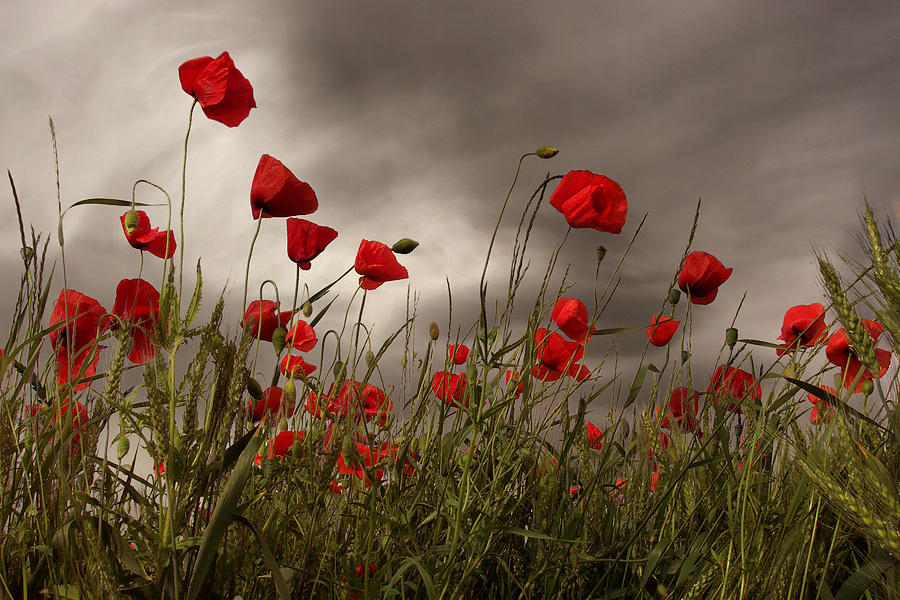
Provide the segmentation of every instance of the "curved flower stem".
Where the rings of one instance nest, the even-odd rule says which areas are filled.
[[[251,260],[254,247],[261,227],[262,217],[260,216],[256,230],[252,239],[248,256],[245,274],[243,297],[241,307],[246,310],[246,304],[248,285],[250,265]]]
[[[180,314],[180,304],[182,289],[183,255],[184,255],[184,211],[186,191],[186,168],[188,152],[188,145],[192,122],[193,111],[198,102],[195,97],[190,109],[188,125],[184,143],[180,211],[179,251],[178,296],[178,309]],[[171,230],[171,217],[170,215],[169,226]]]
[[[166,197],[168,210],[167,231],[171,231],[172,202],[171,197],[165,189],[159,185],[145,179],[140,179],[134,182],[132,193],[132,203],[131,210],[135,210],[136,202],[136,189],[139,183],[143,183],[157,189]],[[168,263],[170,259],[164,259],[161,284],[160,291],[165,284]],[[169,247],[169,239],[167,235],[166,242],[165,255],[168,255]],[[143,266],[143,250],[141,255],[142,259],[141,265]]]

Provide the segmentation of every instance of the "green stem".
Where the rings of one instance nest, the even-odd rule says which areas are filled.
[[[258,222],[256,230],[252,239],[248,256],[245,274],[243,297],[241,307],[246,310],[246,303],[248,286],[250,265],[253,251],[261,226],[262,216],[257,220]]]
[[[193,112],[198,101],[195,99],[191,106],[189,113],[189,120],[184,142],[182,177],[181,190],[180,217],[179,246],[179,269],[178,300],[178,309],[180,314],[180,303],[182,291],[183,258],[184,254],[184,211],[186,191],[186,168],[188,152],[188,145],[191,129]],[[170,216],[169,227],[171,230],[171,218]]]

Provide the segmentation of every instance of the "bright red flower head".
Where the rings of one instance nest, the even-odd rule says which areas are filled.
[[[62,386],[71,382],[76,383],[75,392],[83,389],[90,384],[85,380],[95,375],[100,349],[96,345],[97,337],[109,327],[109,319],[103,319],[107,312],[96,300],[76,291],[62,289],[50,317],[50,327],[62,325],[48,334],[51,346],[56,354],[58,365],[57,384]]]
[[[298,320],[286,335],[286,342],[293,348],[301,352],[305,352],[311,350],[317,342],[317,338],[313,329],[309,324],[302,320]]]
[[[250,302],[241,323],[242,327],[250,327],[255,337],[263,341],[271,342],[274,331],[280,326],[286,328],[292,317],[293,311],[276,312],[279,307],[278,303],[268,300]]]
[[[467,378],[466,374],[453,374],[443,371],[439,371],[434,374],[432,385],[432,389],[436,396],[447,404],[452,405],[468,407],[469,401],[469,395],[467,391]]]
[[[723,367],[719,366],[714,374],[707,390],[707,394],[714,402],[718,402],[718,395],[734,400],[727,405],[727,410],[737,413],[743,413],[739,402],[747,396],[756,400],[761,400],[762,393],[760,384],[755,382],[754,376],[749,372],[731,367],[727,367],[723,373]]]
[[[781,334],[778,339],[784,341],[784,349],[775,350],[779,356],[801,347],[810,347],[823,340],[827,333],[825,321],[825,307],[817,302],[809,305],[798,305],[786,310],[781,330]]]
[[[154,357],[155,351],[152,334],[154,325],[158,318],[160,295],[158,291],[149,283],[140,279],[123,279],[118,284],[112,314],[124,322],[133,345],[126,358],[136,364],[142,364]]]
[[[718,289],[732,274],[733,268],[725,268],[723,264],[713,256],[705,252],[696,251],[690,253],[686,258],[678,279],[678,284],[681,290],[690,294],[690,300],[692,304],[706,305],[711,303],[716,297]]]
[[[699,393],[691,389],[684,387],[680,387],[673,390],[669,400],[667,410],[660,426],[671,430],[672,426],[669,417],[671,416],[676,426],[688,431],[695,432],[699,436],[703,436],[697,419],[697,415],[699,411]]]
[[[196,98],[207,117],[231,127],[237,126],[248,116],[251,109],[256,107],[251,84],[235,66],[227,51],[215,59],[208,57],[200,57],[185,62],[179,68],[179,76],[182,88],[188,94]]]
[[[274,456],[283,457],[290,453],[291,449],[295,442],[301,444],[302,444],[305,434],[303,431],[284,431],[277,434],[273,441],[272,449]]]
[[[304,270],[309,270],[311,266],[311,261],[319,255],[338,235],[337,231],[329,227],[318,225],[304,219],[294,218],[287,218],[287,250],[289,258]]]
[[[843,328],[829,338],[826,348],[826,358],[833,364],[840,367],[843,384],[846,389],[849,389],[861,369],[863,372],[853,392],[857,393],[862,391],[862,381],[873,379],[874,375],[864,368],[851,344],[850,340]],[[884,326],[877,322],[866,319],[861,319],[872,340],[873,345],[877,345],[878,339],[884,330]],[[891,362],[891,352],[879,349],[875,349],[876,355],[879,365],[879,378],[885,375]]]
[[[168,230],[161,233],[158,228],[151,229],[149,218],[144,210],[136,210],[137,218],[137,228],[129,234],[126,224],[127,211],[120,219],[126,239],[132,247],[141,250],[145,250],[160,258],[170,258],[175,254],[176,246],[174,231]]]
[[[282,411],[283,389],[279,387],[270,387],[263,392],[263,398],[257,401],[251,401],[247,408],[247,416],[251,421],[256,422],[262,419],[265,414],[270,414],[277,415]],[[289,417],[293,414],[294,406],[284,406],[284,416]]]
[[[576,299],[561,297],[557,301],[551,314],[552,321],[557,324],[564,334],[570,339],[582,344],[584,344],[593,332],[589,322],[588,312],[584,303]]]
[[[254,219],[274,217],[289,217],[313,213],[318,207],[317,196],[308,183],[302,182],[286,167],[278,160],[267,154],[263,154],[260,159],[253,179],[250,196],[252,215]]]
[[[301,357],[288,354],[280,361],[280,368],[281,372],[285,377],[294,378],[299,378],[301,371],[305,376],[309,376],[317,367],[308,363]]]
[[[448,354],[454,364],[461,365],[466,363],[470,350],[467,346],[462,344],[456,345],[448,345]]]
[[[351,415],[355,417],[360,415],[367,421],[375,421],[380,426],[385,426],[392,407],[392,402],[385,392],[376,386],[346,379],[342,383],[335,394],[335,383],[332,383],[327,394],[319,397],[313,392],[308,393],[307,408],[309,412],[318,418],[322,418],[322,407],[326,410],[330,418],[347,417]]]
[[[667,345],[675,334],[680,324],[680,321],[674,320],[670,317],[654,314],[653,320],[651,324],[647,329],[647,335],[652,345],[659,347]]]
[[[365,290],[374,290],[385,282],[408,278],[408,273],[405,267],[400,265],[391,249],[385,244],[375,241],[370,241],[363,239],[360,244],[354,265],[356,272],[361,275],[359,282],[360,287]]]
[[[619,184],[607,177],[584,170],[572,170],[563,177],[550,199],[550,204],[564,215],[568,224],[574,228],[592,228],[599,231],[617,234],[621,232],[625,222],[627,213],[627,202],[625,194]]]
[[[817,404],[820,400],[823,401],[828,402],[828,399],[820,396],[814,393],[808,393],[807,396],[809,401],[813,404]],[[837,398],[840,398],[840,394],[838,393],[836,389],[829,386],[821,386],[821,389],[826,392]]]
[[[565,374],[580,381],[587,379],[590,375],[590,371],[583,365],[576,364],[584,355],[584,346],[576,342],[567,341],[560,335],[556,333],[550,333],[544,328],[540,328],[536,331],[535,340],[536,351],[539,364],[534,367],[533,373],[536,378],[545,381],[556,381]]]
[[[602,431],[595,425],[589,421],[586,426],[586,432],[588,443],[588,447],[592,449],[599,450],[602,448]]]

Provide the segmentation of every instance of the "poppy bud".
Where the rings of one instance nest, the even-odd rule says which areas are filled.
[[[406,355],[402,355],[400,361],[402,369],[403,368],[405,368],[407,364],[407,359]]]
[[[371,367],[375,361],[375,356],[372,350],[368,350],[366,353],[365,358],[367,366]]]
[[[137,212],[133,208],[126,213],[124,222],[126,230],[128,234],[133,234],[136,230],[138,225],[139,217]]]
[[[604,258],[607,252],[605,247],[601,245],[601,246],[598,247],[596,252],[598,264],[603,261]]]
[[[333,367],[333,373],[336,380],[342,380],[344,373],[344,366],[341,361],[337,361]]]
[[[436,322],[432,322],[429,328],[429,333],[430,337],[434,342],[438,339],[440,332],[438,324]]]
[[[672,288],[669,293],[667,300],[670,304],[674,306],[678,304],[679,300],[680,300],[681,294],[680,290]]]
[[[26,265],[30,262],[34,255],[34,249],[25,245],[20,251],[24,261]]]
[[[279,422],[279,432],[283,432],[288,430],[288,423],[286,419],[287,418],[282,418]]]
[[[686,363],[689,359],[691,354],[687,351],[682,351],[681,356],[682,363]]]
[[[313,309],[311,302],[307,301],[301,307],[303,315],[306,317],[310,317],[312,315]]]
[[[726,342],[729,348],[733,348],[737,341],[738,337],[738,329],[731,327],[726,330]]]
[[[782,374],[783,376],[789,378],[796,378],[797,374],[795,370],[789,366],[787,366],[783,369]]]
[[[557,155],[559,151],[557,148],[548,145],[544,145],[539,147],[535,153],[539,158],[544,159],[548,159],[552,158]]]
[[[248,379],[246,387],[248,392],[253,399],[258,400],[262,400],[264,396],[261,386],[258,381],[251,377]]]
[[[861,390],[864,394],[868,396],[870,394],[874,391],[874,385],[873,380],[869,379],[861,382]]]
[[[286,331],[284,327],[278,326],[274,331],[272,335],[272,342],[276,353],[280,355],[284,348],[286,341]]]
[[[420,243],[409,238],[402,238],[393,245],[391,249],[393,253],[400,254],[408,254],[412,252]]]
[[[343,437],[341,450],[345,463],[355,463],[356,449],[354,445],[352,437],[349,432]]]
[[[117,454],[117,459],[120,460],[127,454],[130,448],[130,444],[127,436],[122,435],[119,439],[116,452]]]
[[[293,379],[287,379],[282,388],[282,396],[284,403],[288,406],[292,406],[296,399],[296,388]]]

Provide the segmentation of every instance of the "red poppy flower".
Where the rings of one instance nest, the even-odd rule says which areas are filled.
[[[688,431],[694,432],[701,436],[703,435],[697,420],[697,415],[699,411],[699,393],[691,389],[684,387],[680,387],[673,390],[669,400],[667,410],[660,426],[668,429],[672,429],[669,417],[671,416],[676,426]]]
[[[820,400],[828,402],[828,399],[811,392],[807,394],[808,400],[813,404],[817,404]],[[821,386],[821,389],[826,392],[837,398],[840,398],[840,395],[835,388],[828,386]]]
[[[124,322],[131,340],[132,347],[127,356],[130,361],[136,364],[142,364],[154,357],[155,351],[152,335],[154,325],[158,318],[160,295],[158,291],[149,283],[140,279],[124,279],[119,282],[116,292],[116,297],[112,313]]]
[[[247,408],[247,414],[249,419],[254,422],[258,422],[266,414],[278,415],[282,411],[283,389],[279,387],[270,387],[263,392],[263,398],[255,402],[251,401]],[[289,417],[293,414],[294,406],[284,406],[284,416]]]
[[[509,386],[511,382],[518,382],[516,388],[514,399],[516,399],[520,397],[523,391],[524,384],[518,371],[507,370],[505,375],[506,379],[507,386]]]
[[[343,485],[335,479],[333,479],[330,485],[330,490],[334,493],[339,496],[343,496]]]
[[[289,258],[304,270],[309,270],[311,266],[311,261],[319,255],[338,235],[337,231],[329,227],[318,225],[304,219],[294,218],[287,218],[287,250]]]
[[[288,217],[313,213],[318,207],[318,201],[315,193],[307,183],[301,181],[286,167],[278,160],[267,154],[263,154],[260,159],[253,179],[250,196],[253,219],[276,217]]]
[[[550,199],[550,204],[564,215],[568,224],[574,228],[592,228],[599,231],[619,234],[626,220],[627,210],[627,202],[625,194],[619,184],[607,177],[584,170],[572,170],[563,177]]]
[[[761,400],[762,393],[760,384],[756,383],[754,388],[754,376],[749,372],[731,367],[725,369],[723,378],[723,367],[719,366],[715,372],[706,392],[713,401],[717,402],[720,396],[732,399],[727,406],[727,410],[737,413],[743,413],[739,402],[747,396],[756,400]]]
[[[448,345],[448,354],[454,364],[461,365],[466,363],[470,350],[466,345],[458,344],[460,345]]]
[[[539,364],[534,367],[534,376],[543,381],[556,381],[565,374],[580,381],[587,379],[590,375],[590,371],[583,365],[575,364],[583,357],[584,349],[582,344],[565,340],[562,336],[556,333],[550,333],[544,328],[540,328],[536,331],[535,343]]]
[[[583,302],[576,299],[561,297],[557,301],[551,314],[552,321],[557,324],[565,335],[570,339],[582,344],[584,344],[593,332],[589,322],[587,309]]]
[[[374,290],[385,282],[408,278],[408,273],[405,267],[400,265],[391,249],[385,244],[375,241],[370,241],[363,239],[360,244],[354,265],[356,272],[361,275],[359,282],[360,287],[365,290]]]
[[[393,458],[395,464],[399,464],[399,446],[386,442],[381,445],[380,452],[381,459],[389,458]],[[416,470],[415,465],[408,457],[404,457],[402,471],[406,476],[412,476],[416,475]]]
[[[658,467],[654,463],[654,468],[651,475],[650,488],[651,492],[655,492],[658,485],[659,477]]]
[[[62,289],[50,317],[50,327],[66,324],[50,332],[48,336],[58,362],[57,385],[63,386],[71,382],[76,384],[75,392],[85,388],[90,384],[86,380],[94,375],[99,357],[99,348],[96,344],[98,335],[105,331],[109,325],[109,319],[104,319],[106,312],[96,300],[76,291]]]
[[[311,350],[315,345],[317,341],[316,335],[313,329],[309,324],[302,320],[298,320],[286,335],[286,342],[293,348],[301,352],[305,352]]]
[[[336,394],[334,382],[330,387],[328,393],[319,398],[315,393],[309,392],[307,400],[307,408],[310,413],[318,418],[322,418],[322,406],[332,418],[361,415],[367,421],[376,421],[379,426],[385,426],[392,407],[392,402],[385,392],[373,385],[347,379],[343,381]]]
[[[863,367],[862,363],[857,356],[844,329],[840,330],[830,337],[826,347],[826,358],[833,364],[840,367],[843,385],[848,390],[861,369],[864,370],[853,392],[857,393],[862,391],[862,381],[873,379],[874,375]],[[873,345],[877,345],[878,339],[884,330],[884,326],[877,322],[866,319],[861,319],[871,338]],[[879,365],[879,378],[885,375],[891,362],[891,352],[879,349],[875,349],[876,355]]]
[[[257,106],[254,99],[252,86],[236,67],[227,52],[223,52],[216,60],[208,56],[196,58],[185,62],[179,68],[179,76],[182,88],[188,94],[196,98],[207,117],[231,127],[237,126],[248,116],[251,109]]]
[[[623,504],[624,500],[624,491],[626,487],[627,483],[627,479],[623,478],[617,478],[615,483],[614,488],[611,492],[611,495],[619,505]]]
[[[718,287],[724,283],[730,276],[733,270],[732,268],[725,268],[723,264],[713,256],[705,252],[696,251],[690,253],[686,258],[678,279],[678,284],[681,290],[689,294],[691,304],[708,305],[716,298]]]
[[[654,314],[652,323],[647,329],[647,335],[652,345],[659,347],[667,345],[671,340],[680,325],[680,321],[674,320],[670,317]]]
[[[294,311],[277,312],[280,304],[269,300],[257,301],[250,302],[241,323],[242,327],[251,327],[254,336],[263,341],[271,342],[274,331],[279,327],[287,327],[292,317]]]
[[[361,589],[352,589],[348,590],[348,600],[359,600],[358,594],[363,594],[366,592]],[[366,569],[364,565],[357,565],[355,569],[358,579],[364,581],[366,573]],[[370,576],[377,570],[377,565],[371,562],[368,566],[368,572]],[[347,577],[343,577],[341,581],[346,584],[350,581]]]
[[[296,378],[300,377],[301,370],[305,376],[309,376],[317,367],[306,362],[302,357],[288,354],[280,361],[280,368],[281,372],[285,377]]]
[[[266,441],[266,458],[270,460],[276,457],[283,459],[288,455],[292,453],[293,443],[302,444],[306,433],[302,431],[281,431],[274,438]],[[261,465],[262,459],[261,452],[256,455],[254,461],[257,466]]]
[[[355,475],[368,486],[373,485],[381,480],[384,473],[384,468],[375,469],[375,482],[371,481],[366,474],[365,468],[370,468],[376,465],[380,461],[379,451],[363,443],[355,443],[357,457],[345,457],[343,451],[339,453],[337,460],[337,468],[340,473],[345,474],[351,474]]]
[[[595,425],[589,421],[586,426],[587,437],[588,443],[588,447],[592,449],[599,450],[602,448],[602,431]]]
[[[469,401],[469,395],[467,391],[467,378],[466,374],[453,374],[443,371],[439,371],[433,376],[432,389],[436,396],[447,404],[468,407]]]
[[[779,356],[802,347],[808,348],[823,340],[827,333],[825,321],[825,307],[817,302],[809,305],[798,305],[786,310],[781,330],[781,334],[778,339],[784,341],[784,348],[775,350]]]
[[[141,250],[145,250],[160,258],[170,258],[174,255],[176,248],[175,236],[172,230],[160,232],[158,228],[151,229],[149,218],[144,210],[135,210],[138,218],[136,229],[129,234],[126,224],[127,211],[120,219],[126,239],[132,247]]]

